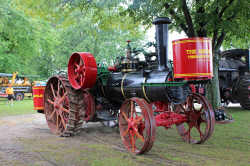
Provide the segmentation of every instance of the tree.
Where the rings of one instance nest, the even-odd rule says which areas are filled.
[[[97,15],[89,9],[89,10],[82,13],[80,11],[76,11],[72,12],[71,17],[76,19],[77,24],[73,24],[61,30],[62,37],[61,38],[62,43],[61,44],[62,47],[59,46],[59,52],[61,52],[61,56],[57,57],[58,63],[62,65],[58,68],[66,68],[69,57],[72,53],[78,51],[91,52],[95,57],[98,63],[112,64],[117,56],[125,55],[126,40],[131,39],[129,40],[135,41],[138,45],[143,38],[144,32],[136,28],[124,29],[126,28],[117,28],[123,24],[127,26],[137,27],[130,23],[131,19],[124,20],[116,18],[117,20],[110,18],[109,12],[104,9],[99,13],[102,19],[96,19]],[[114,24],[111,20],[115,20]],[[115,17],[114,15],[111,17]]]
[[[0,43],[1,41],[0,50],[0,58],[1,62],[0,69],[1,72],[11,72],[11,73],[15,71],[20,70],[24,71],[23,65],[27,65],[28,64],[30,59],[30,55],[35,52],[35,47],[31,46],[33,45],[32,43],[34,39],[34,34],[32,30],[32,25],[28,19],[21,13],[13,9],[8,3],[1,3],[0,8],[0,20],[1,24],[0,29]]]
[[[13,0],[13,5],[17,11],[22,12],[28,18],[33,21],[33,28],[35,28],[36,40],[37,47],[39,51],[34,57],[37,61],[36,66],[32,68],[43,76],[48,76],[60,70],[65,70],[67,67],[67,62],[72,52],[80,51],[83,52],[91,52],[95,57],[98,62],[105,62],[105,64],[111,64],[118,55],[125,54],[124,49],[126,45],[126,40],[131,39],[139,44],[144,35],[144,30],[138,29],[138,25],[128,16],[122,16],[118,13],[124,8],[114,6],[115,1],[105,1],[105,3],[94,6],[87,6],[83,9],[81,0],[57,0],[51,1],[43,0],[39,1],[35,0]]]
[[[0,52],[0,72],[11,73],[17,71],[21,74],[40,74],[43,78],[47,78],[52,69],[51,65],[53,61],[52,54],[57,43],[56,40],[56,36],[51,26],[44,21],[32,18],[27,16],[22,10],[18,10],[18,6],[14,2],[14,0],[8,0],[6,1],[0,0]]]
[[[245,0],[133,0],[131,4],[128,4],[127,13],[137,21],[141,21],[144,25],[150,25],[153,19],[158,16],[165,16],[169,17],[173,21],[169,28],[171,29],[179,31],[184,31],[188,37],[208,37],[212,38],[213,55],[213,59],[214,77],[212,81],[211,91],[212,93],[212,103],[215,109],[220,105],[219,83],[218,78],[218,70],[219,50],[225,40],[228,46],[228,42],[233,45],[240,41],[249,47],[250,27],[250,12],[248,7],[250,6],[250,2]]]

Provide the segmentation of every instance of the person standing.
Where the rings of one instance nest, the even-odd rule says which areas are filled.
[[[8,96],[8,103],[11,103],[12,107],[13,105],[14,95],[14,91],[11,84],[9,84],[7,89],[6,87],[6,93]]]

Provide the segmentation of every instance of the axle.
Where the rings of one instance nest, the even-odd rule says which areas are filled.
[[[169,112],[160,113],[160,114],[155,116],[156,124],[157,127],[161,126],[166,128],[166,129],[171,127],[173,125],[179,125],[185,122],[187,122],[188,118],[184,115],[173,112],[171,112],[167,111]]]

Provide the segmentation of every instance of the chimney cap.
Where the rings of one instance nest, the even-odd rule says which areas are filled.
[[[153,24],[157,25],[158,24],[170,24],[171,22],[171,20],[167,17],[157,17],[157,18],[153,20]]]

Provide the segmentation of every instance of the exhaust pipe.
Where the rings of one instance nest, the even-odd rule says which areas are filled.
[[[168,65],[168,24],[172,23],[171,22],[171,20],[169,18],[165,17],[158,17],[153,21],[153,25],[154,23],[156,27],[156,40],[157,50],[156,48],[157,53],[158,65],[158,70],[162,71],[164,70],[168,70],[167,63]]]

